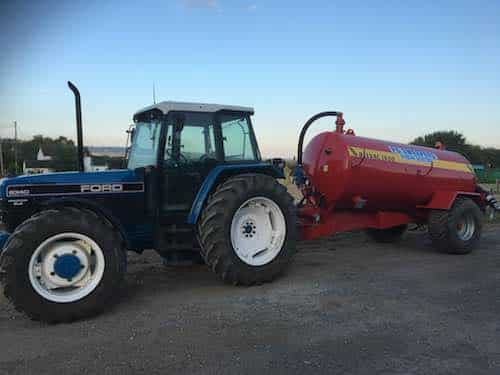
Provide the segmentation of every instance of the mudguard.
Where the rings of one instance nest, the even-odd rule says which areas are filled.
[[[221,165],[214,168],[205,179],[196,196],[188,216],[188,224],[196,224],[204,204],[209,194],[222,180],[234,175],[248,173],[260,173],[269,175],[276,178],[285,178],[282,168],[266,163],[251,163],[253,164]]]
[[[420,209],[428,209],[449,210],[452,206],[458,196],[464,196],[469,197],[475,200],[481,198],[479,193],[455,191],[438,191],[433,194],[431,201],[425,205],[416,206]]]

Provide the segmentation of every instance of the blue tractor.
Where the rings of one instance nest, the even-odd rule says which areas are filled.
[[[155,249],[168,263],[192,258],[193,250],[225,282],[236,285],[251,285],[270,281],[282,272],[290,262],[296,250],[296,215],[293,200],[283,185],[278,182],[284,175],[280,164],[262,162],[251,120],[253,108],[196,103],[162,102],[140,110],[133,116],[134,126],[130,132],[131,144],[128,150],[126,169],[100,172],[84,172],[80,95],[77,87],[67,82],[75,95],[78,143],[78,171],[2,178],[0,185],[1,218],[6,231],[0,235],[0,273],[4,294],[16,308],[36,320],[51,322],[66,322],[96,314],[106,308],[116,296],[126,270],[126,251],[142,252],[147,249]]]

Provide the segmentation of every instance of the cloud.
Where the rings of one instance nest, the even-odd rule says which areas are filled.
[[[257,5],[255,4],[251,4],[247,6],[247,10],[249,11],[253,11],[257,10]]]
[[[219,4],[217,0],[182,0],[182,2],[186,7],[191,8],[217,8]]]

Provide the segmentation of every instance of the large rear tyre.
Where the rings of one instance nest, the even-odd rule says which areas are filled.
[[[442,210],[433,210],[430,214],[428,224],[429,233],[433,244],[438,250],[452,254],[466,254],[472,251],[475,247],[481,236],[483,218],[481,210],[475,202],[468,198],[457,198],[450,211]]]
[[[296,251],[296,215],[294,203],[286,188],[270,176],[258,174],[246,174],[232,177],[218,187],[208,200],[198,224],[198,231],[202,254],[209,267],[226,282],[235,285],[251,285],[271,281],[287,267]]]
[[[391,243],[399,241],[402,237],[406,231],[408,226],[406,224],[404,225],[396,226],[391,228],[383,229],[370,228],[365,231],[374,241],[381,243]]]
[[[0,264],[5,295],[18,311],[23,312],[33,319],[52,323],[61,322],[68,322],[97,314],[109,306],[110,302],[116,297],[118,288],[123,279],[126,266],[126,256],[122,238],[109,222],[89,210],[72,208],[42,211],[21,224],[10,237],[0,259]]]

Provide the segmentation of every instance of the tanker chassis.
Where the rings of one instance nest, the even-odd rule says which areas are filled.
[[[66,322],[93,315],[101,311],[114,301],[125,274],[127,250],[140,253],[146,249],[155,249],[167,264],[181,263],[194,258],[207,264],[223,281],[235,285],[251,285],[271,281],[286,269],[296,251],[296,237],[308,240],[344,231],[363,229],[377,241],[388,242],[396,240],[404,233],[409,223],[427,224],[435,247],[447,252],[465,254],[474,248],[481,235],[482,211],[494,201],[478,188],[472,168],[465,158],[456,153],[357,137],[352,130],[343,131],[344,121],[341,112],[327,112],[316,115],[305,124],[300,134],[294,179],[304,197],[297,206],[284,186],[276,180],[284,178],[281,160],[262,161],[251,122],[252,108],[198,103],[161,102],[135,113],[126,169],[101,172],[84,172],[80,93],[75,85],[68,83],[75,96],[78,142],[78,172],[57,173],[6,178],[0,181],[0,215],[8,232],[0,233],[0,279],[5,295],[15,306],[33,319],[51,322]],[[304,134],[314,121],[325,116],[336,116],[336,131],[317,134],[303,151]]]

